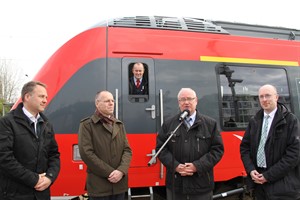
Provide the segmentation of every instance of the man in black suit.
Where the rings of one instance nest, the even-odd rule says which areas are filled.
[[[143,63],[137,62],[139,63],[135,63],[132,69],[133,76],[130,78],[129,85],[129,94],[134,95],[148,95],[148,82],[145,77],[143,77],[145,69]]]

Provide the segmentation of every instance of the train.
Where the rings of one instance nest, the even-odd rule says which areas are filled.
[[[133,155],[129,170],[129,189],[133,188],[165,186],[165,168],[157,158],[149,167],[148,163],[155,155],[156,136],[165,119],[179,112],[177,98],[178,91],[184,87],[193,88],[196,92],[199,100],[197,108],[200,112],[213,118],[217,121],[223,139],[225,151],[221,160],[214,168],[215,183],[233,182],[237,185],[241,185],[246,173],[240,158],[239,146],[249,120],[260,107],[257,92],[259,87],[267,83],[275,86],[280,96],[279,101],[283,103],[300,118],[300,30],[289,28],[267,26],[233,22],[207,20],[199,18],[156,16],[134,16],[114,18],[102,21],[73,37],[59,48],[45,63],[33,79],[45,83],[48,87],[48,104],[45,113],[53,124],[61,156],[61,170],[58,178],[51,188],[52,197],[75,196],[85,193],[86,166],[80,158],[77,135],[80,121],[95,111],[94,98],[97,91],[106,90],[111,92],[115,99],[115,117],[124,122]],[[131,70],[135,62],[142,62],[145,67],[144,77],[148,80],[149,90],[147,95],[129,95],[129,80],[132,75]]]

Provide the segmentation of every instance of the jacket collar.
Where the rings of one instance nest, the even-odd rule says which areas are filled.
[[[277,102],[277,110],[274,117],[273,122],[272,124],[276,124],[280,122],[284,122],[285,118],[286,116],[289,112],[288,108],[283,104],[279,102]],[[264,114],[264,110],[262,109],[260,110],[259,110],[255,116],[256,121],[260,123],[262,123],[262,121]]]
[[[102,119],[102,118],[98,116],[98,115],[94,113],[91,117],[92,122],[94,123],[98,123],[100,121],[101,123]],[[115,118],[114,119],[114,123],[123,123],[121,121]]]

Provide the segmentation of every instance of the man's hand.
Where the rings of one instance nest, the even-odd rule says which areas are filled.
[[[263,184],[267,182],[268,181],[264,178],[263,174],[258,173],[256,170],[252,170],[254,171],[251,171],[250,175],[253,181],[258,184]]]
[[[51,184],[51,180],[47,177],[46,176],[45,177],[46,173],[41,173],[43,174],[39,174],[39,178],[38,182],[35,186],[34,188],[38,191],[43,191],[48,188]]]
[[[108,179],[111,183],[115,183],[119,182],[122,178],[124,174],[122,174],[124,173],[118,170],[114,170],[109,176]]]
[[[196,168],[193,163],[186,163],[184,164],[179,164],[176,168],[176,172],[177,172],[182,176],[192,176],[195,171],[196,173]]]

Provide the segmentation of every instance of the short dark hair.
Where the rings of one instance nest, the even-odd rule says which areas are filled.
[[[25,84],[24,85],[21,91],[21,98],[23,102],[25,98],[25,96],[27,93],[31,93],[35,88],[37,85],[41,86],[45,88],[47,88],[46,84],[43,83],[38,81],[30,81]]]

